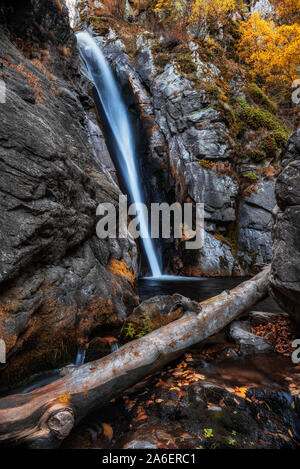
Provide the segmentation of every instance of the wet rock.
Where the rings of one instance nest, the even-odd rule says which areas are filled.
[[[280,373],[276,379],[272,368],[276,369],[274,356],[257,356],[247,361],[239,359],[234,361],[220,362],[217,368],[213,366],[203,367],[193,360],[193,354],[189,354],[188,364],[183,361],[149,380],[146,387],[130,396],[123,396],[128,406],[125,411],[131,425],[118,440],[114,447],[122,447],[133,441],[148,441],[162,449],[188,449],[203,448],[207,449],[264,448],[297,448],[300,436],[299,417],[299,398],[296,391],[292,392],[298,381],[297,374],[292,372],[289,359],[282,360],[276,365]],[[285,376],[290,378],[283,386],[279,384]],[[291,389],[285,384],[291,382]]]
[[[156,68],[155,67],[152,53],[150,48],[144,48],[139,51],[136,56],[136,70],[139,75],[144,82],[149,87],[153,79],[156,72]]]
[[[228,175],[223,175],[219,174],[213,170],[203,167],[197,163],[193,163],[185,167],[186,172],[185,175],[187,186],[189,196],[197,203],[204,203],[205,215],[205,220],[212,222],[230,222],[235,221],[235,198],[238,192],[238,185],[237,181]]]
[[[229,246],[213,236],[209,233],[206,232],[204,236],[204,245],[199,251],[189,250],[184,251],[183,258],[185,265],[184,271],[187,276],[214,276],[218,275],[223,276],[228,276],[232,275],[235,263],[235,260]]]
[[[191,300],[179,294],[173,294],[172,296],[168,295],[162,295],[151,298],[144,301],[134,309],[132,314],[129,315],[126,321],[126,325],[124,332],[128,332],[128,325],[132,330],[134,337],[138,337],[168,324],[183,316],[187,312],[193,312],[198,311],[198,303]]]
[[[279,208],[279,210],[275,218],[275,223],[273,231],[273,254],[271,275],[270,282],[270,291],[283,310],[287,311],[296,322],[300,323],[300,227],[300,173],[299,169],[300,151],[300,132],[299,130],[292,135],[287,144],[286,151],[283,156],[283,163],[284,168],[276,183],[276,197]]]
[[[201,130],[194,128],[187,130],[182,137],[183,143],[192,160],[193,161],[205,158],[210,159],[228,158],[232,151],[229,141],[229,136],[225,125],[221,123],[217,124],[218,123],[212,124],[208,123],[201,126]]]
[[[265,18],[269,18],[274,16],[275,12],[274,6],[271,4],[269,0],[253,0],[252,3],[251,10],[251,14],[255,13],[259,13],[261,17]]]
[[[120,191],[105,169],[101,160],[97,161],[96,154],[100,149],[95,150],[91,145],[101,136],[93,131],[88,134],[89,121],[86,112],[91,110],[88,95],[90,83],[79,75],[79,61],[74,33],[70,30],[65,6],[61,11],[56,1],[46,4],[35,0],[21,5],[17,2],[1,2],[0,23],[1,64],[6,78],[7,100],[1,107],[0,150],[0,245],[0,334],[6,343],[8,362],[0,377],[1,385],[12,383],[36,372],[61,366],[73,360],[78,340],[86,337],[96,328],[107,323],[121,326],[126,315],[130,297],[134,298],[133,282],[136,258],[136,248],[133,239],[108,241],[97,239],[95,231],[97,205],[102,201],[117,203]],[[23,55],[21,44],[31,43],[32,50]],[[18,47],[12,42],[18,36]],[[5,31],[9,27],[10,35]]]
[[[273,224],[273,220],[272,213],[276,205],[275,194],[275,181],[271,180],[264,180],[259,182],[257,191],[252,193],[241,202],[238,213],[238,250],[237,254],[241,260],[242,266],[248,273],[255,264],[261,266],[269,263],[272,257],[272,237],[271,233]]]
[[[139,440],[132,440],[124,445],[123,448],[124,449],[156,449],[158,448],[157,443],[150,441],[138,439]]]
[[[240,345],[240,350],[244,355],[264,353],[273,351],[273,347],[268,343],[261,337],[257,336],[251,332],[251,328],[250,324],[246,321],[235,321],[230,325],[229,335],[236,343]]]

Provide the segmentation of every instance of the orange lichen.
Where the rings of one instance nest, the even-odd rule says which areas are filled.
[[[72,53],[69,48],[68,48],[64,46],[61,46],[57,47],[57,50],[60,55],[64,56],[68,56],[68,57],[72,55]]]
[[[59,9],[62,14],[63,11],[63,6],[60,0],[55,0],[55,2]]]
[[[67,404],[69,403],[71,398],[71,394],[69,393],[63,393],[65,394],[61,394],[58,398],[59,402]]]
[[[111,258],[108,265],[108,269],[113,273],[119,275],[124,278],[132,284],[134,284],[134,283],[136,279],[135,275],[132,269],[129,269],[125,261],[123,260],[119,260],[112,258]]]

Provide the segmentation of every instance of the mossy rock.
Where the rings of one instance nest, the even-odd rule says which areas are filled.
[[[285,126],[274,117],[269,111],[258,108],[247,103],[245,100],[239,99],[238,104],[239,107],[236,112],[238,119],[246,124],[250,129],[254,130],[265,129],[271,131],[278,132],[284,136],[288,137],[289,133]]]
[[[251,159],[257,162],[259,162],[265,159],[267,156],[265,152],[261,150],[254,148],[253,149],[249,149],[244,151],[240,154],[240,157],[244,159]]]
[[[197,65],[193,60],[191,56],[187,54],[183,54],[185,55],[180,55],[177,59],[177,63],[179,64],[181,72],[182,72],[188,75],[196,72],[197,70]]]
[[[155,64],[160,68],[164,68],[164,67],[173,60],[171,58],[168,54],[160,53],[156,55],[154,59],[155,60]]]
[[[256,83],[253,83],[248,86],[246,91],[255,103],[262,106],[274,114],[276,114],[277,110],[277,106],[264,92]]]
[[[257,174],[253,172],[251,172],[244,174],[243,177],[251,181],[257,181],[259,179],[259,175],[257,175]]]

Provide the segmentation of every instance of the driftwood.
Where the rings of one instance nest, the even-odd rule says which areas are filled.
[[[0,399],[0,443],[5,445],[18,444],[33,448],[56,448],[77,423],[90,412],[99,408],[146,376],[160,369],[167,363],[181,354],[189,347],[218,332],[238,316],[248,310],[267,295],[269,272],[268,268],[261,273],[230,291],[226,291],[217,296],[199,304],[199,312],[186,312],[183,317],[139,339],[126,344],[118,350],[103,358],[74,369],[70,374],[44,387],[24,395],[17,394]]]

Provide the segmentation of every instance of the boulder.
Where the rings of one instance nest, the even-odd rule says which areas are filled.
[[[235,343],[239,344],[241,352],[245,355],[262,354],[274,351],[273,350],[273,347],[264,340],[263,338],[252,333],[250,324],[246,321],[234,321],[230,327],[229,333],[230,337],[235,341]]]

